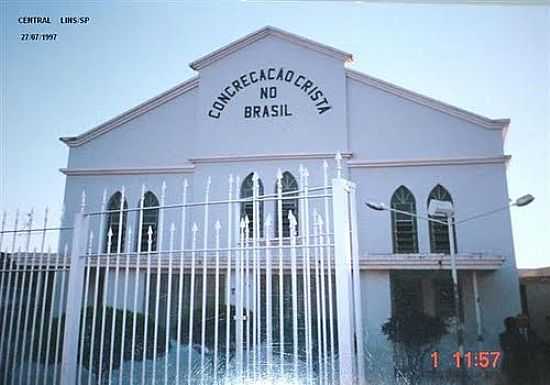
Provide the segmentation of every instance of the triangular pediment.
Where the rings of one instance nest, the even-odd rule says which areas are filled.
[[[221,59],[258,41],[269,37],[273,37],[281,39],[291,43],[326,55],[340,60],[344,62],[351,62],[353,59],[351,54],[300,36],[288,32],[271,26],[267,26],[261,29],[232,42],[227,45],[216,50],[190,63],[190,67],[195,70],[199,70]]]

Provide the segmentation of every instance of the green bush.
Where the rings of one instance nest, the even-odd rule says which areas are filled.
[[[97,307],[96,312],[94,338],[92,342],[93,316],[93,307],[89,306],[82,311],[81,318],[85,315],[85,326],[84,335],[80,340],[84,343],[83,350],[82,365],[93,372],[98,373],[100,364],[99,357],[100,348],[103,348],[101,371],[108,371],[110,363],[111,336],[113,316],[115,316],[115,326],[112,367],[114,369],[119,368],[121,353],[124,361],[130,360],[132,353],[132,346],[133,326],[135,321],[136,327],[134,360],[139,361],[143,360],[145,341],[145,316],[141,313],[137,313],[106,307],[104,315],[102,306]],[[147,350],[145,354],[145,359],[152,359],[155,351],[154,342],[154,334],[156,328],[158,342],[156,348],[157,357],[162,357],[166,351],[165,347],[166,329],[161,325],[156,325],[154,320],[149,316],[147,328]],[[55,364],[55,353],[57,346],[54,336],[47,346],[47,335],[43,332],[42,341],[42,352],[40,356],[40,363],[45,363],[47,349],[50,349],[48,360],[48,364]],[[62,336],[65,322],[65,315],[59,318],[52,318],[52,336],[56,335],[58,327]],[[38,347],[40,343],[39,336],[35,336],[33,361],[37,362],[39,358]],[[125,332],[122,332],[123,318],[125,312],[126,314]],[[93,357],[90,369],[90,359],[91,347],[93,347]],[[62,346],[59,351],[57,363],[60,363]],[[104,334],[102,339],[102,323],[104,323]],[[122,350],[123,334],[124,336],[124,353]],[[62,337],[60,342],[62,345]]]
[[[427,356],[444,335],[448,332],[446,322],[440,318],[428,315],[422,312],[414,311],[409,311],[401,312],[391,317],[387,322],[382,325],[382,331],[393,344],[396,352],[396,366],[397,372],[403,376],[413,385],[417,383],[423,376],[423,369]]]

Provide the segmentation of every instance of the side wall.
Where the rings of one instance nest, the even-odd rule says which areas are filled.
[[[347,108],[350,151],[354,153],[354,158],[361,160],[399,160],[410,159],[417,160],[487,156],[498,156],[503,154],[502,131],[485,128],[442,112],[349,78],[347,78]]]
[[[188,158],[192,156],[193,144],[196,132],[197,87],[131,120],[92,140],[77,147],[70,148],[68,164],[68,168],[87,168],[91,169],[102,168],[125,168],[182,166],[188,162]]]
[[[415,195],[417,212],[421,216],[427,216],[427,201],[430,191],[435,185],[440,184],[447,188],[453,198],[457,222],[475,215],[508,205],[508,198],[504,164],[404,167],[350,168],[350,177],[357,185],[358,226],[361,255],[384,254],[392,254],[391,215],[387,212],[374,211],[364,206],[365,201],[382,202],[389,206],[392,194],[401,185],[405,185]],[[509,210],[502,210],[494,214],[456,225],[457,247],[459,253],[481,253],[505,257],[504,265],[495,272],[480,272],[479,279],[483,327],[486,348],[498,349],[498,333],[502,331],[502,322],[505,317],[520,313],[520,303]],[[475,329],[472,294],[471,275],[467,273],[464,277],[464,294],[466,318],[472,321],[466,327],[472,332],[466,335],[471,342],[475,341]],[[419,220],[417,224],[418,228],[419,253],[430,253],[429,229],[427,221]]]

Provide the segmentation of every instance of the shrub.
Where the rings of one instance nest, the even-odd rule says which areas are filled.
[[[447,324],[442,319],[435,317],[416,311],[406,311],[392,316],[382,327],[382,331],[393,344],[396,352],[396,369],[408,380],[410,384],[417,384],[419,379],[423,377],[424,368],[424,364],[429,353],[447,332]]]
[[[111,342],[112,320],[115,315],[115,328],[113,348],[113,360],[112,365],[113,369],[119,368],[121,353],[124,360],[130,360],[132,353],[132,336],[134,321],[136,325],[136,331],[134,360],[139,361],[143,360],[145,321],[146,317],[141,313],[117,309],[107,306],[103,315],[103,307],[99,306],[96,310],[94,338],[92,342],[93,316],[93,307],[88,307],[83,309],[81,317],[86,316],[84,335],[81,340],[84,344],[83,350],[82,365],[98,374],[100,365],[99,352],[103,348],[102,361],[102,372],[109,371]],[[38,355],[38,348],[40,343],[39,336],[35,336],[33,361],[37,362],[40,355],[40,363],[44,364],[46,357],[46,349],[50,349],[48,360],[48,364],[55,364],[55,353],[57,346],[55,337],[59,326],[62,337],[65,323],[65,314],[59,318],[52,318],[52,339],[48,344],[46,332],[42,336],[42,353]],[[155,351],[154,343],[154,333],[156,328],[158,342],[156,349],[157,357],[163,356],[166,351],[165,347],[166,329],[161,325],[156,325],[154,319],[149,316],[147,328],[147,349],[145,359],[152,359]],[[61,361],[62,340],[61,336],[58,358],[57,363]],[[126,313],[125,331],[122,333],[123,314]],[[93,347],[93,357],[90,369],[90,359],[91,347]],[[123,334],[124,336],[124,352],[121,351]],[[104,331],[103,340],[101,330],[104,321]]]

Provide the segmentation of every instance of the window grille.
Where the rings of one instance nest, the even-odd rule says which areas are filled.
[[[290,237],[290,224],[288,216],[289,212],[291,211],[295,217],[297,222],[296,228],[298,233],[299,225],[299,220],[298,199],[284,199],[281,204],[282,208],[282,233],[283,237]],[[288,197],[297,196],[298,184],[294,176],[289,172],[287,171],[282,174],[281,183],[283,197],[287,198]],[[279,202],[276,200],[275,209],[275,228],[274,226],[275,237],[279,237],[278,228],[278,218]],[[277,186],[275,186],[275,192],[277,192]]]
[[[138,240],[136,236],[136,251],[146,252],[148,249],[148,230],[150,226],[152,230],[152,238],[151,251],[156,251],[157,247],[159,208],[158,210],[159,202],[155,194],[149,191],[144,194],[143,211],[141,231],[141,248],[138,250]],[[137,220],[137,229],[139,226],[140,219],[138,213]],[[139,202],[137,207],[141,207],[141,202]]]
[[[248,217],[249,222],[248,225],[248,233],[250,238],[253,238],[254,215],[252,196],[253,198],[253,173],[250,173],[243,181],[241,185],[240,198],[242,199],[249,198],[251,200],[241,203],[241,218]],[[259,229],[258,233],[260,238],[263,238],[263,218],[264,206],[263,201],[259,198],[258,205],[258,214],[259,224],[258,222]],[[258,177],[258,196],[262,196],[264,193],[263,182]]]
[[[418,253],[418,246],[417,223],[416,217],[400,213],[392,212],[392,224],[393,246],[393,252],[401,254],[404,253]],[[391,200],[391,208],[398,210],[408,212],[412,214],[416,214],[416,208],[415,199],[412,193],[404,186],[400,186],[394,193]]]
[[[445,224],[430,221],[429,225],[430,249],[432,253],[437,253],[450,254],[450,249],[448,226]],[[429,207],[430,201],[433,199],[450,202],[452,205],[453,201],[451,195],[444,187],[439,184],[433,188],[429,196],[427,203],[427,207]],[[455,227],[453,225],[453,234],[455,246],[455,253],[457,248],[456,235]],[[434,217],[436,219],[446,221],[445,217]],[[454,218],[450,219],[454,221]]]
[[[119,231],[122,231],[120,239],[121,243],[120,248],[120,252],[124,252],[126,226],[127,220],[127,211],[122,211],[122,229],[118,228],[120,227],[121,202],[122,196],[121,192],[118,191],[113,194],[109,200],[107,208],[108,211],[105,230],[104,252],[108,252],[109,230],[110,228],[112,232],[111,243],[109,253],[117,253],[118,251]],[[128,207],[126,199],[124,199],[124,203],[123,210],[126,210]]]

